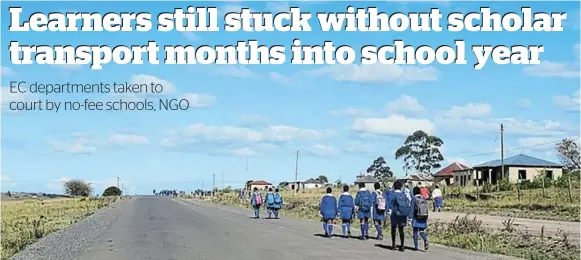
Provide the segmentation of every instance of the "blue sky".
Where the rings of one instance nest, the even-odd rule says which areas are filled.
[[[171,188],[189,190],[212,186],[212,174],[216,174],[216,186],[227,185],[238,187],[248,179],[264,179],[275,183],[294,179],[296,150],[300,151],[299,180],[324,174],[332,181],[340,178],[349,183],[378,156],[384,156],[397,176],[402,176],[401,161],[394,160],[394,153],[408,135],[419,128],[441,137],[446,142],[442,150],[447,163],[457,161],[471,165],[499,158],[499,127],[504,122],[506,156],[523,153],[557,162],[553,144],[533,146],[579,135],[579,2],[526,3],[536,11],[569,12],[564,32],[540,33],[507,32],[375,33],[346,32],[258,33],[235,32],[188,33],[172,32],[90,33],[8,32],[8,6],[22,6],[24,13],[62,11],[133,11],[166,12],[178,7],[186,7],[190,2],[137,3],[102,2],[32,3],[2,2],[2,15],[2,190],[60,192],[62,179],[79,178],[93,182],[98,192],[115,183],[118,176],[129,193],[150,193],[152,189]],[[467,53],[469,65],[445,65],[433,64],[428,67],[384,65],[363,66],[281,65],[105,65],[104,70],[90,70],[88,66],[12,65],[7,51],[10,40],[18,40],[22,44],[95,44],[118,45],[143,44],[155,39],[159,45],[180,44],[233,44],[239,40],[255,39],[264,45],[289,44],[297,37],[305,44],[322,44],[325,39],[357,48],[369,44],[385,45],[399,39],[416,46],[426,44],[432,47],[462,39],[468,44],[545,45],[541,65],[529,66],[487,64],[481,71],[472,70],[472,53]],[[14,100],[36,100],[45,96],[8,94],[7,88],[12,80],[49,83],[76,82],[86,83],[111,82],[160,82],[169,87],[162,97],[186,97],[197,107],[185,111],[127,112],[98,111],[94,112],[7,111],[6,104]],[[426,11],[438,6],[443,13],[476,11],[483,5],[497,12],[518,11],[522,3],[465,3],[461,2],[415,3],[356,2],[355,7],[375,6],[386,12]],[[278,11],[297,5],[304,11],[344,11],[349,4],[341,2],[290,3],[286,2],[202,2],[225,11],[238,10],[243,6],[259,11]],[[109,100],[121,97],[78,94],[47,97],[54,100],[74,100],[78,99]]]

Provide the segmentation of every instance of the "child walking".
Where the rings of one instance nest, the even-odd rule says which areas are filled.
[[[354,200],[352,196],[349,192],[349,186],[344,184],[343,189],[343,193],[339,197],[337,211],[342,221],[342,233],[343,237],[351,237],[351,232],[350,227],[355,211]]]
[[[429,209],[427,200],[422,197],[420,188],[416,187],[412,190],[414,195],[411,201],[412,209],[409,216],[412,220],[413,235],[414,249],[418,251],[418,245],[419,239],[418,234],[423,239],[424,243],[424,250],[428,251],[429,246],[427,231],[428,225],[428,215]]]
[[[260,208],[262,205],[262,196],[256,187],[253,190],[253,192],[250,197],[250,201],[252,208],[253,206],[255,217],[256,219],[260,218]]]
[[[327,194],[322,197],[320,204],[320,216],[323,222],[323,227],[326,237],[332,237],[333,227],[333,222],[337,215],[337,199],[333,196],[331,187],[327,187]]]

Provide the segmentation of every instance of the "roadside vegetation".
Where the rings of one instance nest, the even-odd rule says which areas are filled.
[[[491,253],[537,260],[544,259],[554,259],[558,260],[579,259],[580,251],[578,242],[565,231],[561,231],[556,235],[551,236],[547,235],[536,236],[516,229],[509,217],[503,224],[503,229],[495,230],[486,227],[480,220],[467,216],[463,216],[449,222],[431,221],[429,229],[429,234],[431,242],[447,246],[455,247],[480,252]],[[319,200],[325,191],[319,190],[310,190],[294,194],[287,192],[282,192],[285,203],[280,215],[314,221],[319,221]],[[236,192],[228,193],[219,193],[214,197],[207,197],[207,201],[218,204],[248,208],[249,204],[248,199],[239,199]],[[411,229],[407,227],[408,237],[411,237]],[[339,196],[338,187],[334,193]],[[353,224],[357,228],[357,220]]]
[[[115,202],[122,197],[115,196],[99,197],[101,198],[90,197],[91,191],[90,186],[85,182],[77,180],[72,180],[63,184],[67,195],[76,196],[72,198],[56,199],[32,199],[9,201],[2,201],[1,208],[1,248],[0,246],[1,255],[0,259],[5,260],[22,250],[28,245],[33,243],[51,233],[69,226],[93,214],[99,209],[110,206]]]

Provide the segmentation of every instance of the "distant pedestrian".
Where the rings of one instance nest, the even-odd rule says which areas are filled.
[[[409,182],[405,182],[405,184],[403,185],[405,185],[402,189],[402,190],[408,199],[408,201],[411,201],[412,193],[412,191],[410,187],[410,183]]]
[[[326,191],[328,194],[324,195],[320,202],[320,216],[322,220],[323,224],[323,228],[326,236],[331,238],[332,236],[334,221],[337,215],[337,199],[333,196],[331,187],[328,187]]]
[[[269,188],[267,194],[266,192],[265,198],[267,214],[267,218],[270,219],[272,216],[273,212],[274,198],[274,194],[272,188]]]
[[[354,216],[355,212],[355,207],[354,200],[352,196],[349,192],[349,186],[344,184],[343,189],[343,193],[339,197],[337,209],[338,214],[342,221],[342,234],[344,237],[351,236],[351,222]]]
[[[260,218],[260,207],[261,207],[263,203],[262,194],[257,190],[259,189],[255,187],[252,194],[250,196],[250,201],[252,208],[253,206],[255,217],[256,219]]]
[[[438,185],[436,185],[435,188],[432,193],[433,203],[433,209],[434,213],[437,209],[439,213],[440,212],[442,207],[443,207],[443,195],[441,190],[440,190]]]
[[[391,226],[391,230],[392,248],[395,249],[396,247],[396,233],[399,233],[400,241],[400,245],[399,250],[404,252],[404,240],[405,236],[404,232],[404,228],[407,224],[407,219],[410,213],[410,202],[405,194],[402,190],[402,186],[401,182],[394,182],[394,190],[391,196],[390,203],[391,214],[390,216]]]
[[[429,209],[427,200],[422,197],[421,194],[420,188],[416,187],[413,190],[414,196],[411,201],[412,209],[410,212],[409,216],[412,220],[413,235],[414,249],[418,251],[418,244],[419,240],[418,235],[423,239],[424,243],[424,248],[426,251],[429,249],[429,245],[427,232],[428,224],[428,215]]]
[[[275,191],[274,198],[274,202],[272,206],[273,214],[274,212],[274,216],[277,220],[279,217],[279,212],[282,207],[284,202],[283,201],[282,195],[280,193],[278,188],[276,188]]]
[[[382,224],[385,220],[386,214],[386,205],[387,197],[382,193],[380,183],[376,182],[374,185],[375,190],[372,196],[372,201],[374,202],[373,219],[374,224],[377,232],[377,240],[382,240],[383,238],[382,228]]]
[[[361,236],[362,240],[368,239],[369,223],[369,219],[371,216],[371,212],[373,205],[372,197],[370,192],[365,188],[365,183],[359,183],[359,190],[356,195],[355,202],[357,212],[357,216],[360,222]]]

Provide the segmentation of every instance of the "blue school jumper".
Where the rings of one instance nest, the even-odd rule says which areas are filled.
[[[338,203],[337,212],[339,213],[340,217],[343,221],[342,226],[342,232],[343,236],[347,236],[346,235],[351,233],[350,230],[350,225],[355,211],[355,207],[354,200],[352,196],[349,192],[345,192],[340,195]]]
[[[369,193],[369,191],[367,189],[363,188],[361,188],[356,195],[355,201],[355,205],[359,206],[360,207],[362,201],[361,200],[362,193]],[[359,208],[357,213],[357,217],[360,219],[369,218],[371,217],[371,210],[367,211],[363,211]],[[373,199],[372,198],[371,194],[369,194],[371,199]],[[371,201],[372,203],[373,205],[373,201]]]
[[[407,216],[396,216],[394,212],[391,212],[390,216],[390,220],[392,228],[399,226],[405,227],[407,224]],[[400,190],[396,190],[390,195],[389,206],[390,210],[392,210],[394,201],[397,196],[405,196],[407,195]]]
[[[331,237],[333,229],[333,225],[328,225],[327,221],[334,219],[337,215],[337,199],[332,195],[334,194],[327,194],[321,199],[320,206],[320,213],[323,219],[323,228],[326,236]]]
[[[377,207],[377,194],[378,193],[374,192],[372,194],[372,199],[374,207],[373,216],[373,220],[384,221],[385,219],[385,217],[386,211],[380,212]],[[388,208],[387,201],[387,196],[386,194],[382,192],[382,196],[383,196],[386,202],[386,209]]]
[[[428,221],[427,219],[423,220],[419,220],[415,218],[414,210],[415,206],[416,200],[422,200],[424,199],[420,196],[422,195],[417,195],[413,197],[412,196],[411,204],[411,208],[409,216],[412,220],[412,224],[411,225],[413,229],[413,239],[414,245],[417,250],[418,246],[418,235],[420,235],[424,241],[425,245],[426,248],[428,244],[427,227],[428,229]]]

